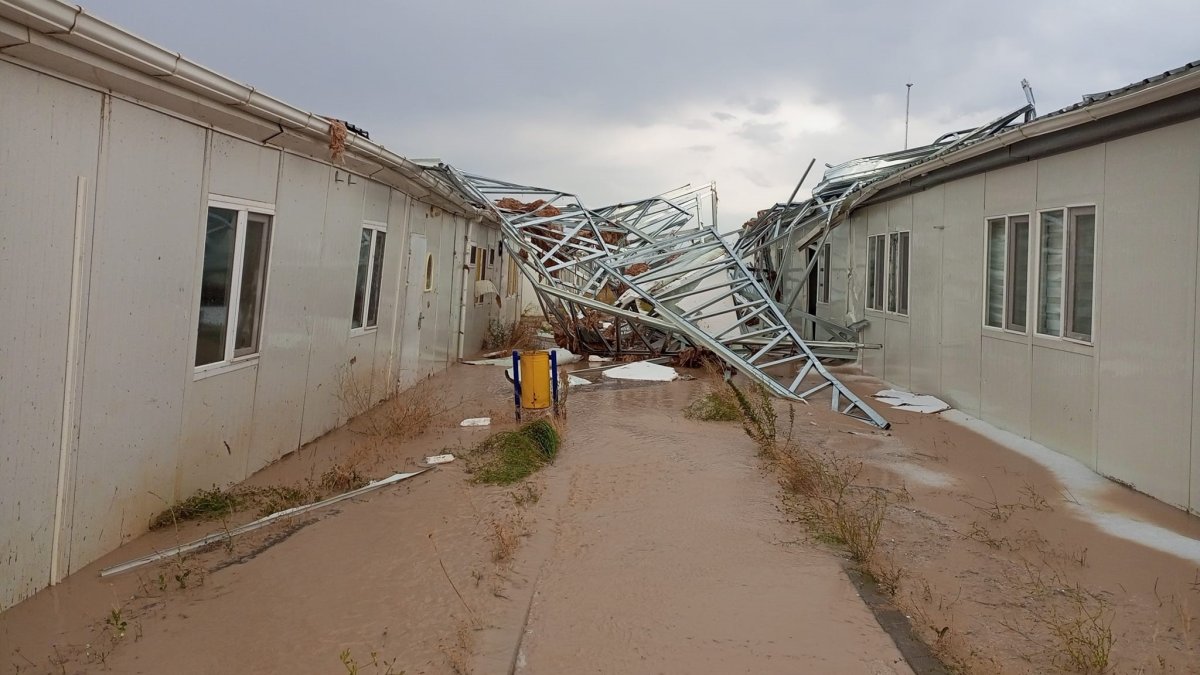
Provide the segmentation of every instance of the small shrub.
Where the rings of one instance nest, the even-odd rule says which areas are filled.
[[[201,490],[190,497],[168,508],[155,517],[151,524],[151,529],[157,529],[172,525],[179,521],[203,519],[217,519],[228,516],[243,507],[245,503],[244,497],[235,491],[214,487],[208,490]]]
[[[690,403],[684,410],[685,417],[689,419],[711,421],[739,421],[742,417],[741,408],[732,393],[725,389],[715,389]]]
[[[523,350],[532,349],[537,346],[537,332],[538,324],[536,319],[522,317],[515,321],[507,323],[496,320],[492,320],[489,325],[488,332],[484,339],[483,346],[484,350]]]
[[[467,456],[468,470],[473,473],[475,482],[494,484],[511,484],[522,480],[554,459],[557,453],[560,441],[559,433],[552,424],[545,420],[535,420],[514,431],[502,431],[488,437]]]

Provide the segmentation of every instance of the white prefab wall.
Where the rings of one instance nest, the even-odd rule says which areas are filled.
[[[863,339],[883,344],[882,350],[863,350],[862,368],[900,387],[940,396],[964,411],[1071,456],[1099,472],[1179,507],[1200,512],[1200,376],[1195,367],[1200,356],[1198,274],[1200,253],[1200,119],[944,183],[912,195],[858,209],[844,226],[848,276],[832,273],[833,296],[847,298],[845,307],[830,303],[827,316],[837,321],[841,312],[871,320]],[[1038,264],[1038,211],[1083,205],[1096,207],[1096,264],[1092,344],[1035,335]],[[1022,334],[983,326],[986,218],[1028,213],[1031,226],[1028,305],[1029,329]],[[868,235],[911,229],[909,317],[864,309]]]
[[[144,532],[157,512],[200,489],[231,484],[345,422],[350,414],[416,380],[399,372],[402,350],[414,347],[421,376],[443,369],[458,357],[459,318],[465,310],[465,350],[474,352],[496,310],[494,302],[460,307],[466,221],[340,166],[256,143],[0,59],[0,253],[0,488],[0,611]],[[273,208],[259,355],[233,367],[199,377],[193,365],[209,198],[250,200]],[[364,222],[386,231],[377,326],[351,330],[360,237]],[[424,291],[424,260],[410,259],[410,233],[424,234],[436,261],[433,289]],[[497,230],[476,222],[473,236],[493,247]]]

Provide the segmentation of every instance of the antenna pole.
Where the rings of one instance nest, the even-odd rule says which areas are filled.
[[[911,95],[911,89],[914,83],[906,83],[906,103],[905,124],[904,145],[904,149],[908,150],[909,124],[909,119]]]

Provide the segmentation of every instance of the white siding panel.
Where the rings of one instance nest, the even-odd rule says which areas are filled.
[[[944,185],[913,195],[913,231],[911,245],[909,321],[910,337],[910,386],[913,391],[927,393],[941,391],[940,371],[941,311],[941,265],[944,199]]]
[[[990,336],[985,334],[982,341],[982,376],[981,389],[982,393],[980,417],[998,427],[1025,437],[1030,435],[1030,368],[1029,359],[1030,347],[1024,343]]]
[[[283,157],[270,255],[269,276],[254,406],[255,420],[246,472],[251,473],[300,446],[306,392],[313,314],[318,300],[310,281],[319,273],[326,204],[326,194],[333,172],[329,166],[286,153]]]
[[[210,143],[209,193],[270,203],[275,203],[281,152],[275,149],[254,144],[219,133],[212,133]]]
[[[945,185],[942,275],[942,352],[941,356],[942,390],[947,401],[970,414],[978,415],[980,410],[981,337],[982,309],[984,176],[975,176]]]
[[[217,486],[224,487],[245,478],[251,442],[257,367],[253,366],[191,382],[186,393],[183,427],[175,476],[175,493],[182,499],[200,490]]]
[[[87,177],[86,221],[91,220],[100,127],[101,95],[4,62],[0,66],[0,137],[0,290],[0,418],[0,536],[0,611],[48,583],[58,476],[77,187],[78,176]]]
[[[309,358],[308,377],[301,442],[308,442],[339,426],[346,419],[340,381],[349,365],[348,345],[362,223],[365,179],[334,168],[330,176],[320,267],[306,284],[313,297],[311,308],[312,342]]]
[[[72,572],[145,529],[150,517],[164,507],[162,499],[172,499],[185,384],[192,368],[191,346],[196,319],[193,271],[199,259],[197,244],[205,204],[202,196],[205,130],[116,99],[111,108],[109,140],[97,200],[80,425],[81,429],[71,562]]]
[[[1088,355],[1034,345],[1033,351],[1033,369],[1031,405],[1031,438],[1035,441],[1069,455],[1091,467],[1095,467],[1095,458],[1092,441],[1093,416],[1093,396],[1095,392],[1094,358]]]
[[[1099,318],[1103,323],[1097,339],[1099,354],[1099,406],[1097,411],[1098,471],[1120,479],[1168,503],[1186,506],[1189,495],[1196,292],[1198,186],[1200,182],[1199,120],[1109,142],[1106,154],[1106,194],[1097,226],[1102,233],[1099,255],[1101,260]]]

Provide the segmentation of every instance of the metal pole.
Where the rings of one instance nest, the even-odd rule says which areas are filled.
[[[909,126],[910,101],[911,99],[911,88],[914,84],[910,82],[911,83],[906,83],[906,104],[905,125],[904,148],[906,151],[908,148]]]
[[[513,382],[514,392],[515,418],[517,422],[521,422],[521,396],[520,373],[519,352],[514,350],[512,354],[513,368]]]

